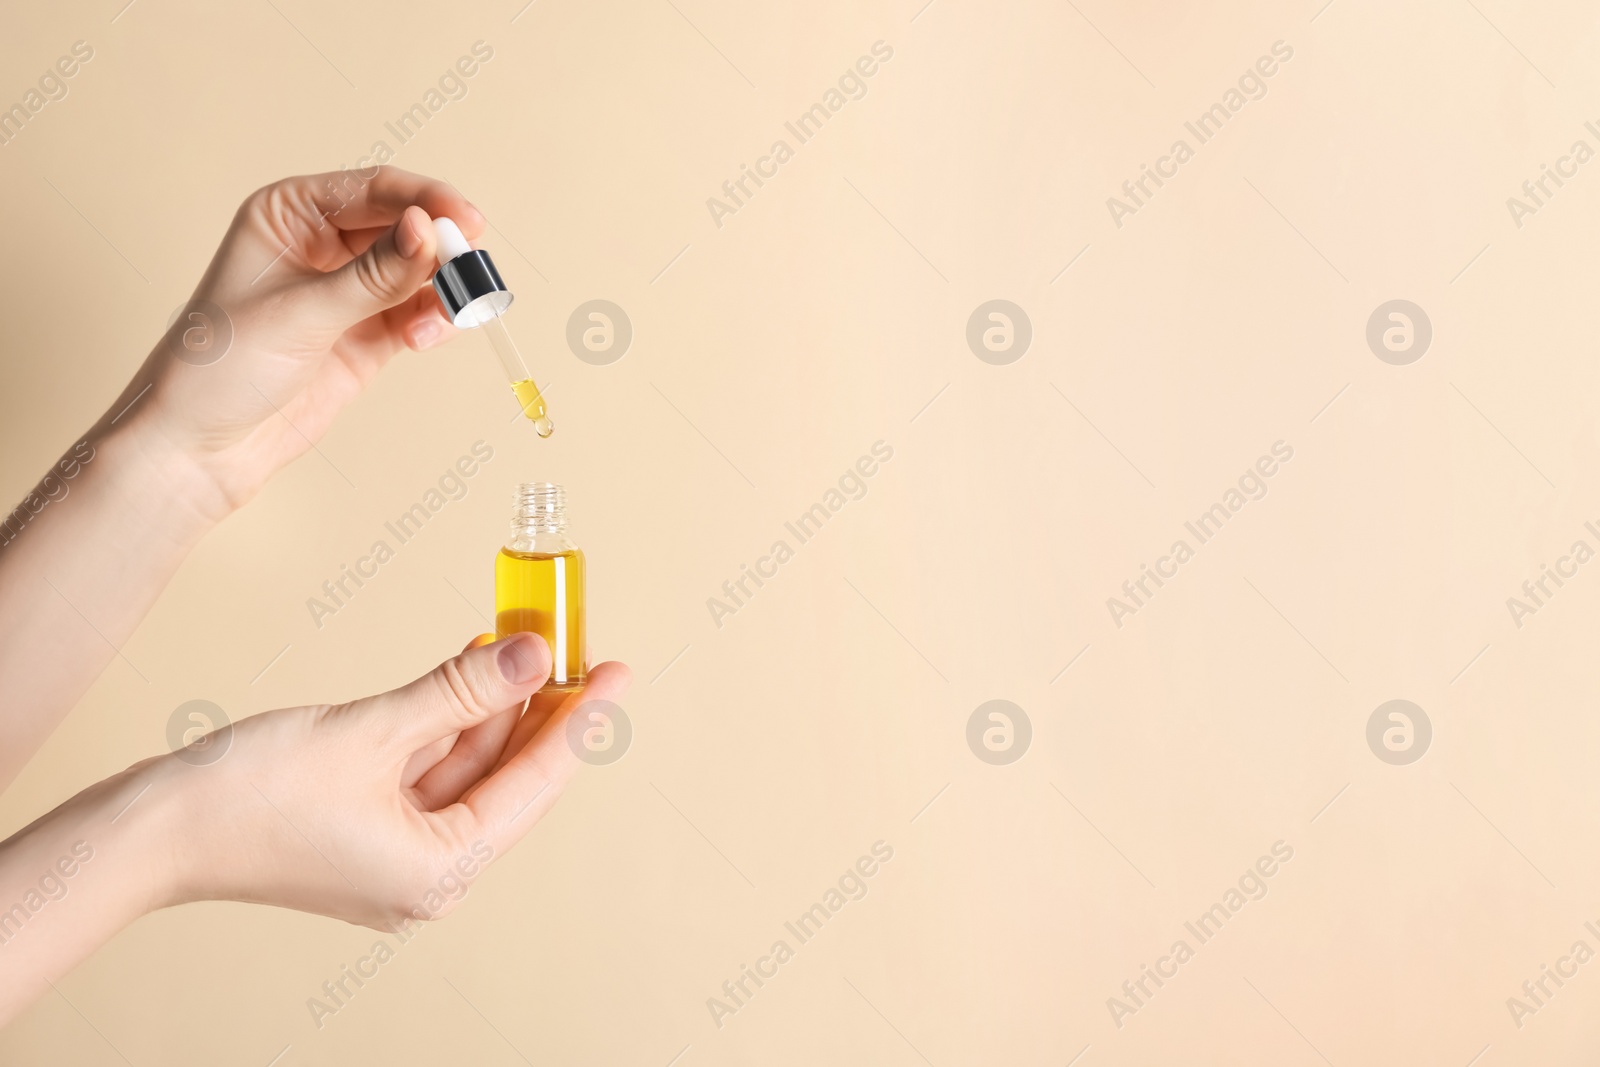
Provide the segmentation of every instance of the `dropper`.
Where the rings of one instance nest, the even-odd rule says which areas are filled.
[[[452,323],[460,329],[483,327],[505,373],[524,416],[531,421],[540,438],[550,436],[554,429],[540,391],[502,320],[514,297],[504,284],[487,250],[473,249],[453,220],[441,216],[433,220],[437,238],[439,268],[433,277],[433,285]]]

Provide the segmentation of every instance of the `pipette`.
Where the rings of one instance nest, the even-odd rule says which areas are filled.
[[[455,326],[464,329],[483,327],[505,373],[523,414],[533,425],[540,437],[550,437],[554,429],[539,389],[502,319],[514,298],[503,282],[488,252],[481,249],[473,249],[452,219],[441,217],[433,220],[437,236],[439,268],[433,277],[433,284],[447,315]]]

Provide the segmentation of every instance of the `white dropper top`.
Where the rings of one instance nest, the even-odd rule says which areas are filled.
[[[471,250],[471,246],[455,222],[447,217],[440,217],[432,220],[436,232],[438,261],[442,265]]]

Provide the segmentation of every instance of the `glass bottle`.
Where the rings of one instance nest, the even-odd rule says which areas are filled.
[[[518,632],[533,632],[544,638],[551,652],[552,670],[544,690],[573,690],[583,686],[587,671],[585,584],[585,556],[567,533],[565,487],[547,481],[520,484],[515,491],[510,539],[496,557],[496,636],[505,637]]]

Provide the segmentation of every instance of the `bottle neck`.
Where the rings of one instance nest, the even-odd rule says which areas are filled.
[[[564,536],[568,526],[566,511],[566,494],[563,486],[547,482],[520,484],[515,491],[510,530],[513,543]]]

